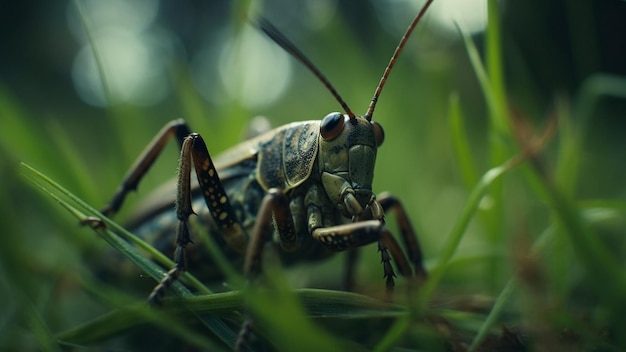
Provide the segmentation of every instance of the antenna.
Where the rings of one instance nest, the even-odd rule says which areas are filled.
[[[258,18],[256,24],[257,26],[276,43],[302,63],[323,83],[339,103],[350,119],[354,119],[355,115],[329,81],[313,63],[292,43],[275,27],[267,20],[262,18]]]
[[[421,19],[431,4],[435,0],[428,0],[414,19],[407,29],[394,52],[381,78],[365,115],[363,116],[369,121],[371,121],[376,104],[384,86],[390,74],[391,70],[394,66],[398,57],[402,51],[409,37],[413,31],[417,24]]]

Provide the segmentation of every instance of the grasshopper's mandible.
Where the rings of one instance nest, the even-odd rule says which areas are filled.
[[[376,196],[372,190],[373,171],[378,147],[382,144],[384,136],[382,126],[372,120],[375,105],[394,63],[412,31],[431,3],[429,0],[409,27],[393,55],[382,77],[366,114],[362,116],[355,115],[317,68],[269,23],[259,20],[259,27],[275,41],[308,67],[328,88],[342,106],[344,113],[332,112],[321,120],[291,123],[263,133],[236,146],[213,160],[201,136],[191,130],[182,119],[167,124],[141,154],[103,213],[113,215],[121,206],[127,194],[134,190],[170,138],[175,137],[181,146],[176,197],[176,244],[175,265],[155,288],[149,298],[151,302],[159,302],[167,289],[186,268],[186,246],[190,243],[189,218],[196,210],[203,225],[230,258],[243,258],[242,269],[246,277],[253,277],[260,271],[263,248],[269,243],[277,247],[282,259],[287,263],[303,260],[318,260],[340,251],[376,242],[381,253],[388,290],[393,288],[394,270],[390,262],[389,252],[402,276],[425,278],[421,250],[415,233],[399,200],[386,193]],[[408,258],[385,226],[384,215],[390,211],[395,213]],[[141,219],[146,224],[165,213],[166,207],[155,206],[155,210]],[[198,184],[191,184],[190,177],[195,168]]]

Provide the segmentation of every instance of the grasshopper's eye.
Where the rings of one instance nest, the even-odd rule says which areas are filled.
[[[344,117],[342,113],[334,112],[330,113],[323,118],[320,125],[320,133],[323,139],[327,141],[333,140],[335,138],[340,134],[344,127]]]
[[[379,123],[375,122],[372,122],[374,133],[376,141],[378,147],[380,147],[384,140],[384,131],[382,127]]]

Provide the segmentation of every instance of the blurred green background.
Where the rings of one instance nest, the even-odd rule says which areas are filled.
[[[404,29],[421,5],[421,1],[269,1],[259,2],[146,0],[142,1],[81,1],[83,17],[73,1],[14,2],[2,6],[0,21],[3,48],[0,60],[0,173],[3,189],[0,205],[0,350],[41,350],[44,327],[55,333],[97,316],[108,308],[82,287],[80,277],[94,267],[108,247],[47,196],[34,188],[20,172],[19,162],[28,163],[97,208],[107,202],[135,157],[165,123],[181,116],[204,137],[213,155],[237,143],[252,116],[266,115],[274,126],[294,121],[317,119],[341,107],[312,75],[249,25],[246,17],[263,14],[288,36],[327,76],[352,109],[363,114],[384,69]],[[503,66],[488,73],[501,72],[505,90],[504,108],[539,134],[548,120],[556,118],[577,133],[573,140],[580,149],[566,149],[560,128],[541,156],[543,170],[549,179],[560,180],[554,174],[565,150],[576,150],[567,185],[562,185],[572,205],[586,211],[586,223],[599,237],[594,239],[623,265],[626,250],[624,209],[625,183],[626,119],[626,1],[617,0],[577,1],[539,1],[511,0],[497,2],[500,22],[498,47]],[[469,32],[482,56],[486,46],[487,3],[481,1],[437,0],[410,40],[379,100],[374,119],[384,126],[386,139],[378,154],[374,190],[391,192],[401,198],[420,236],[428,268],[433,268],[478,177],[481,173],[515,155],[514,139],[505,142],[510,153],[496,156],[485,97],[453,19]],[[437,290],[435,302],[478,296],[494,297],[520,269],[532,243],[555,222],[548,203],[535,192],[525,173],[516,170],[506,175],[494,198],[484,198]],[[516,319],[511,325],[524,327],[538,317],[519,312],[537,297],[549,308],[581,321],[592,340],[606,330],[617,347],[615,328],[626,328],[610,314],[624,310],[601,301],[591,277],[614,281],[607,273],[592,273],[566,235],[551,238],[546,254],[532,264],[544,281],[539,287],[521,288],[509,306]],[[153,188],[175,176],[177,152],[173,142],[116,218],[122,222]],[[375,246],[363,248],[358,272],[361,288],[382,291],[381,269]],[[468,141],[467,156],[459,156],[448,117],[457,96]],[[300,273],[315,272],[310,282],[325,282],[319,276],[337,277],[342,258],[316,269],[300,268]],[[103,91],[90,43],[95,43],[103,64],[108,92]],[[463,177],[462,162],[469,161],[476,177]],[[552,332],[558,337],[564,330],[556,323]],[[91,29],[91,39],[85,34],[84,19]],[[590,337],[576,330],[581,339]]]

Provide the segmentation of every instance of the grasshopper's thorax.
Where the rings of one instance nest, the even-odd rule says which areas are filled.
[[[319,150],[318,157],[322,183],[326,193],[330,199],[344,216],[354,218],[360,216],[364,209],[376,202],[372,189],[372,184],[377,148],[382,142],[382,128],[376,123],[370,121],[363,117],[357,116],[351,119],[346,115],[338,113],[331,113],[324,118],[320,125]]]

